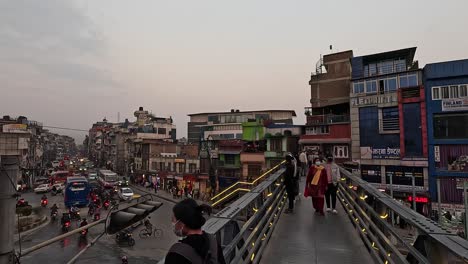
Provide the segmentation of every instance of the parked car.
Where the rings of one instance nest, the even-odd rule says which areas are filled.
[[[40,193],[49,192],[50,190],[50,185],[48,184],[42,184],[40,185],[34,189],[35,194],[36,193]]]
[[[120,188],[118,192],[119,198],[122,200],[128,200],[132,199],[134,194],[132,190],[131,189],[127,187],[122,187],[124,188]]]

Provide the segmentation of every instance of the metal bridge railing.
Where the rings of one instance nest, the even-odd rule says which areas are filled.
[[[211,198],[211,205],[216,208],[221,206],[227,201],[231,198],[240,197],[238,196],[242,194],[249,191],[256,186],[266,179],[273,173],[281,167],[281,165],[285,163],[283,160],[281,163],[275,166],[256,178],[255,180],[251,181],[240,181],[235,183]]]
[[[435,222],[412,210],[374,187],[359,177],[340,167],[342,179],[339,185],[338,196],[346,212],[376,263],[435,263],[439,264],[450,263],[468,263],[468,242],[455,234],[448,231]],[[393,219],[396,215],[405,221],[416,234],[413,241],[407,241],[402,235],[401,229],[393,225]]]

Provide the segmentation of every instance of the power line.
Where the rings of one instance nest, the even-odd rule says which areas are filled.
[[[89,130],[78,129],[72,128],[57,127],[53,126],[47,126],[43,125],[44,128],[51,128],[65,130],[76,131],[85,132],[89,132]]]

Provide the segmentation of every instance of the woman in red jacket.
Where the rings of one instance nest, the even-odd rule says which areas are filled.
[[[315,210],[322,215],[324,215],[324,197],[328,184],[327,174],[325,168],[321,164],[320,158],[314,158],[314,164],[310,167],[309,172],[306,179],[306,184],[304,192],[304,197],[312,197],[312,203]]]

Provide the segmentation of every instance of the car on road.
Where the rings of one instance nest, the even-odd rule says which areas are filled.
[[[127,187],[129,184],[128,179],[124,176],[125,177],[121,177],[123,178],[117,182],[117,185],[120,187]]]
[[[49,183],[49,179],[45,178],[39,178],[38,180],[37,178],[33,184],[34,189],[35,188],[43,184],[45,184]]]
[[[91,174],[91,171],[88,175],[88,180],[92,181],[93,180],[97,180],[97,173],[93,172]]]
[[[118,192],[119,198],[122,200],[128,200],[132,199],[134,194],[132,190],[131,189],[127,187],[122,187],[124,188],[120,188]]]
[[[50,185],[48,184],[42,184],[40,185],[34,189],[34,192],[37,193],[42,193],[49,192],[50,190]]]
[[[64,183],[59,183],[52,185],[51,190],[53,190],[55,186],[55,189],[58,193],[62,192],[65,188],[65,187]]]
[[[57,161],[52,161],[52,163],[51,163],[53,168],[56,168],[60,166],[60,161],[55,160]]]

